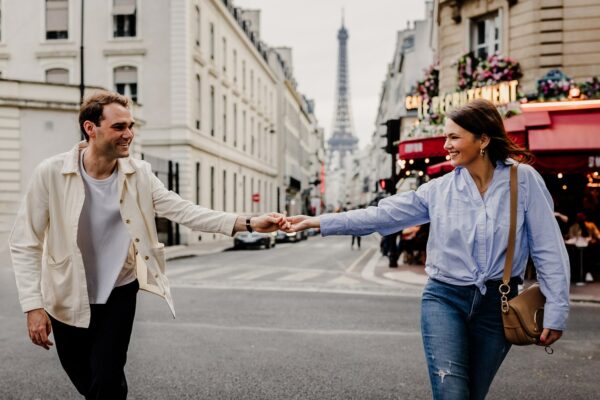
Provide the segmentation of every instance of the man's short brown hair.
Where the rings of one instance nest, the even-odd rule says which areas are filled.
[[[130,102],[128,98],[116,92],[104,91],[97,91],[85,98],[80,108],[79,115],[79,123],[80,129],[86,140],[89,141],[89,137],[84,128],[84,122],[89,121],[93,123],[98,127],[101,123],[104,106],[115,103],[120,105],[126,108],[130,108]]]

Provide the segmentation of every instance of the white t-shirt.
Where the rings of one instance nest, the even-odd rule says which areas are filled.
[[[80,171],[83,179],[85,191],[85,198],[79,221],[77,240],[78,247],[81,251],[86,273],[87,285],[90,304],[105,304],[113,288],[117,286],[122,286],[135,280],[135,273],[121,274],[126,260],[131,243],[131,237],[122,220],[118,195],[118,174],[116,169],[110,177],[100,180],[90,177],[86,172],[83,164],[84,150],[80,157]]]

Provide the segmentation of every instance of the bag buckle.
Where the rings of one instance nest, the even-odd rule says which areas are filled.
[[[502,312],[506,314],[507,313],[509,312],[509,307],[507,295],[510,293],[510,287],[507,283],[502,283],[499,287],[499,291],[501,295],[501,308]]]

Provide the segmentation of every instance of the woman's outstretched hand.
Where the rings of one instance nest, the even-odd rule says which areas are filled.
[[[319,217],[311,217],[304,215],[299,215],[295,216],[287,217],[287,222],[291,225],[285,230],[288,232],[296,232],[305,230],[311,228],[320,228],[320,221]]]

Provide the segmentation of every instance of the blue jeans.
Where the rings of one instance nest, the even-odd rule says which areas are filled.
[[[461,399],[484,399],[495,375],[511,346],[504,338],[502,319],[500,306],[499,281],[486,282],[487,290],[485,297],[474,285],[464,286],[453,285],[429,279],[422,296],[421,315],[421,325],[423,342],[434,400]],[[517,281],[511,281],[511,297],[517,294]]]

